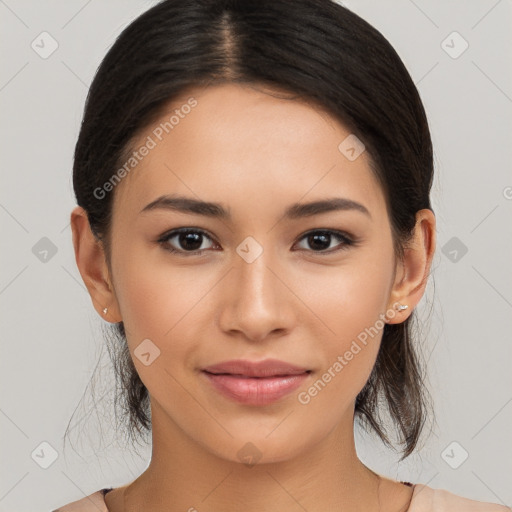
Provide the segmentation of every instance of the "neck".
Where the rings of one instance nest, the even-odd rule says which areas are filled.
[[[148,509],[154,512],[217,510],[233,512],[243,509],[247,512],[280,512],[304,509],[310,512],[333,510],[356,512],[380,510],[380,477],[361,462],[356,453],[353,429],[353,413],[342,420],[335,429],[325,435],[320,442],[295,456],[282,460],[260,464],[245,463],[239,460],[229,460],[206,449],[184,433],[157,405],[152,403],[153,441],[151,462],[146,471],[124,490],[125,511]]]

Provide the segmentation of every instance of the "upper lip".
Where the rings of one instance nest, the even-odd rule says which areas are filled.
[[[279,376],[296,375],[311,372],[307,368],[303,368],[284,361],[273,359],[268,359],[260,361],[238,360],[232,360],[223,362],[203,368],[203,371],[214,374],[226,374],[239,375],[251,377],[264,377]]]

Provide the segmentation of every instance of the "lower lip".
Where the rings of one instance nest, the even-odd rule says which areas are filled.
[[[275,402],[298,388],[309,377],[308,373],[286,376],[258,378],[245,378],[240,376],[230,375],[216,375],[203,371],[202,373],[206,376],[213,387],[227,397],[239,403],[254,405],[266,405]]]

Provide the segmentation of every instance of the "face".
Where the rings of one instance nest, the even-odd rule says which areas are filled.
[[[185,436],[212,453],[231,461],[240,461],[239,450],[249,443],[262,462],[283,461],[317,444],[341,424],[351,424],[355,398],[366,383],[377,356],[394,281],[396,264],[385,198],[370,169],[366,151],[357,158],[341,144],[351,133],[320,108],[305,102],[274,97],[253,86],[229,85],[190,90],[172,103],[159,120],[147,130],[133,146],[150,148],[116,187],[113,206],[111,278],[135,367],[151,395],[153,428],[167,428]],[[277,399],[257,404],[238,401],[220,392],[201,369],[232,359],[260,361],[269,357],[308,369],[296,388]],[[182,211],[168,201],[145,208],[163,196],[181,197],[217,204],[218,208],[192,212]],[[333,199],[346,199],[361,206],[333,209],[300,209],[300,205]]]

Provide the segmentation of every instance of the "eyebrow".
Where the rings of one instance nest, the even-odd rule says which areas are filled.
[[[199,215],[226,220],[231,220],[231,214],[229,210],[224,208],[220,203],[207,202],[183,196],[175,195],[164,195],[159,197],[144,207],[140,213],[161,209]],[[284,213],[284,217],[292,220],[302,218],[333,211],[358,211],[366,215],[371,219],[371,214],[365,206],[355,201],[345,198],[334,197],[315,201],[307,203],[296,203],[288,207]]]

